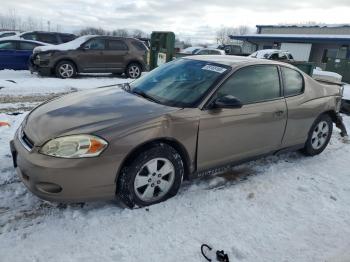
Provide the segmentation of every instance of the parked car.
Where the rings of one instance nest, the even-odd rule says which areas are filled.
[[[73,40],[77,37],[73,34],[63,33],[52,32],[38,31],[33,31],[29,32],[26,32],[6,38],[6,40],[9,39],[15,40],[20,39],[30,40],[42,42],[50,44],[59,44],[68,42]]]
[[[4,40],[0,39],[0,70],[4,69],[23,70],[28,70],[29,66],[29,60],[33,50],[36,47],[45,45],[47,44],[35,41],[23,40]]]
[[[228,44],[226,45],[221,45],[217,48],[223,50],[224,50],[227,55],[244,55],[242,49],[242,47],[238,45]]]
[[[288,62],[288,61],[293,62],[294,60],[293,56],[290,52],[281,50],[273,49],[267,49],[263,50],[260,50],[255,52],[248,57],[263,59],[266,59],[279,61]]]
[[[152,205],[176,195],[183,180],[222,171],[229,166],[277,152],[301,149],[308,157],[320,154],[326,147],[332,135],[333,123],[342,124],[339,112],[343,88],[321,84],[293,66],[280,62],[229,56],[192,56],[174,60],[159,67],[131,83],[119,87],[108,87],[73,93],[42,104],[27,115],[10,144],[14,163],[19,176],[28,189],[40,197],[51,201],[68,202],[77,202],[100,199],[112,199],[118,196],[128,207]]]
[[[335,72],[325,71],[324,72],[321,68],[317,68],[313,70],[313,72],[312,77],[316,80],[320,82],[336,84],[337,85],[344,86],[344,93],[342,99],[342,104],[340,110],[340,112],[346,114],[346,115],[350,115],[350,85],[347,84],[341,81],[343,76]]]
[[[349,116],[350,116],[350,85],[345,85],[344,88],[344,93],[342,101],[341,112]]]
[[[195,55],[225,55],[225,51],[224,50],[209,48],[204,48],[197,50],[195,53]]]
[[[146,65],[148,49],[144,43],[134,38],[127,38],[104,36],[82,36],[68,43],[59,45],[45,47],[41,47],[34,49],[32,60],[32,70],[38,72],[43,75],[49,75],[54,74],[58,77],[63,78],[70,78],[75,76],[80,73],[124,73],[130,78],[136,78],[140,77],[142,72],[148,70]]]
[[[190,46],[192,47],[188,47],[184,49],[179,53],[183,54],[194,54],[199,50],[203,48],[202,46]]]
[[[0,38],[14,36],[18,34],[20,34],[16,31],[0,31]]]

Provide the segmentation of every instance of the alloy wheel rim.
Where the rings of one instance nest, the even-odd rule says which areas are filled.
[[[72,77],[72,76],[74,72],[74,71],[73,67],[69,64],[64,64],[60,66],[59,71],[60,75],[65,78],[67,78]]]
[[[175,169],[172,163],[168,159],[162,158],[154,158],[143,165],[140,169],[135,178],[134,183],[134,189],[135,193],[139,199],[145,202],[152,202],[156,201],[160,199],[168,193],[174,183],[175,177]]]
[[[312,135],[311,142],[312,147],[316,150],[317,150],[324,146],[326,142],[329,135],[329,127],[327,122],[325,121],[321,121],[315,128]]]
[[[132,78],[136,78],[140,75],[140,71],[139,67],[135,66],[131,66],[129,69],[129,74]]]

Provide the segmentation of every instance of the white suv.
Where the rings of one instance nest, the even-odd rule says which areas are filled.
[[[255,52],[248,57],[250,57],[254,58],[265,59],[281,61],[294,61],[294,59],[291,53],[287,51],[280,50],[274,49],[267,49],[263,50],[260,50]]]

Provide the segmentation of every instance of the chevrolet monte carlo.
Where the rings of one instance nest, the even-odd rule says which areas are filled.
[[[232,56],[193,56],[175,60],[156,69],[129,84],[74,93],[43,103],[27,115],[10,144],[14,162],[18,175],[31,192],[44,199],[61,202],[81,202],[90,200],[119,198],[129,207],[152,205],[176,195],[183,180],[211,173],[215,170],[286,150],[300,150],[309,157],[320,154],[326,147],[332,135],[333,123],[341,127],[342,121],[339,112],[343,90],[341,86],[319,83],[293,66],[280,62]]]

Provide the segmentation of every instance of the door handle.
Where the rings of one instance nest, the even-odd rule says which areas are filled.
[[[274,113],[276,117],[279,117],[283,115],[284,113],[284,111],[282,110],[278,110],[280,111],[277,111]]]

